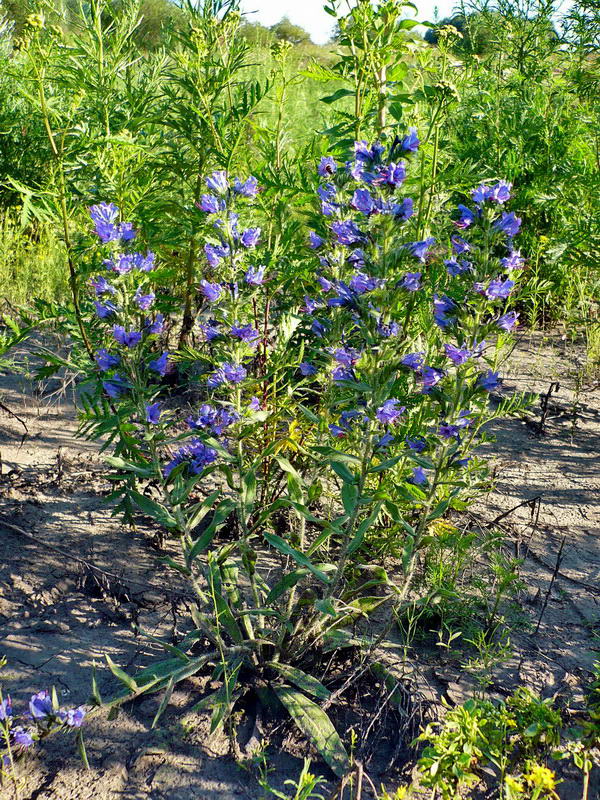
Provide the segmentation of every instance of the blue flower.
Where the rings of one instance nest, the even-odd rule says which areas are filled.
[[[416,128],[411,126],[407,135],[403,139],[401,143],[401,148],[408,152],[415,152],[419,149],[420,142],[418,138]]]
[[[380,318],[377,324],[377,332],[385,338],[388,338],[399,335],[401,329],[399,324],[395,322],[383,323]]]
[[[355,190],[350,203],[351,207],[367,216],[369,216],[377,210],[376,204],[369,190],[365,188]]]
[[[400,204],[396,203],[392,203],[389,207],[389,211],[396,220],[405,221],[412,217],[414,213],[414,208],[413,199],[407,196]],[[388,213],[387,208],[385,206],[381,213]]]
[[[103,304],[97,301],[93,302],[97,316],[101,319],[106,319],[112,316],[117,313],[118,309],[113,303],[108,301]]]
[[[484,289],[484,294],[489,300],[504,299],[508,298],[514,286],[514,281],[507,279],[503,280],[499,278],[495,278],[489,283],[488,287]]]
[[[229,188],[226,170],[212,172],[212,175],[206,178],[206,184],[209,189],[219,194],[226,194]]]
[[[258,397],[254,396],[251,400],[248,406],[248,410],[252,412],[255,412],[260,411],[261,407],[261,403]]]
[[[116,293],[116,289],[102,276],[98,276],[94,279],[91,279],[90,284],[95,290],[96,295],[100,296],[104,294],[109,294],[113,295]]]
[[[224,288],[219,283],[212,283],[204,279],[202,279],[199,284],[199,289],[202,295],[211,303],[218,301]]]
[[[156,402],[145,406],[146,418],[146,422],[150,424],[154,425],[158,424],[160,419],[161,413],[160,402]]]
[[[477,386],[489,392],[493,391],[499,387],[502,381],[501,380],[498,373],[490,370],[484,375],[480,375],[477,380]]]
[[[519,232],[521,225],[521,218],[517,217],[513,212],[503,212],[502,217],[495,222],[493,227],[497,230],[505,234],[510,238],[516,236]]]
[[[324,292],[329,292],[334,288],[334,284],[330,281],[322,276],[318,276],[317,281]]]
[[[418,291],[421,287],[420,281],[421,279],[421,272],[416,272],[414,273],[407,273],[401,280],[399,285],[406,290],[411,292]]]
[[[331,202],[336,198],[337,190],[334,184],[330,183],[326,183],[318,187],[317,192],[321,200],[326,203]]]
[[[302,362],[299,366],[299,370],[303,376],[308,377],[313,375],[317,373],[317,368],[313,365],[308,362]]]
[[[434,367],[424,366],[421,371],[421,375],[425,392],[436,386],[445,376],[445,371]]]
[[[80,707],[59,711],[59,717],[63,723],[69,727],[76,728],[80,728],[83,724],[86,712],[83,706],[78,706]]]
[[[332,379],[336,382],[353,381],[355,377],[353,370],[343,365],[341,365],[334,368],[332,372]]]
[[[251,248],[255,247],[258,243],[260,237],[261,229],[259,228],[250,228],[243,232],[240,238],[240,243],[246,248]]]
[[[322,157],[317,169],[318,173],[321,177],[327,177],[336,173],[337,171],[337,165],[333,157],[329,156]]]
[[[471,264],[465,260],[459,261],[454,257],[444,261],[448,273],[451,277],[455,277],[459,275],[472,270]]]
[[[465,253],[471,251],[471,245],[463,238],[457,235],[451,236],[451,241],[453,250],[456,255],[461,255]]]
[[[133,348],[141,342],[142,338],[142,334],[137,331],[126,331],[124,327],[120,325],[115,325],[113,328],[113,336],[118,343],[129,348]]]
[[[401,359],[400,363],[405,366],[416,371],[420,370],[424,360],[424,352],[416,352],[414,353],[410,353],[406,355]]]
[[[133,265],[138,271],[146,273],[152,271],[155,267],[155,260],[156,258],[154,253],[149,251],[145,256],[138,252],[132,254],[132,261]]]
[[[245,379],[247,375],[247,371],[241,364],[229,363],[224,363],[222,366],[223,373],[226,380],[233,383],[238,383]]]
[[[357,272],[350,281],[349,285],[349,289],[359,295],[372,291],[383,286],[385,282],[381,279],[378,279],[361,272]]]
[[[205,244],[204,249],[207,260],[210,266],[214,268],[219,266],[221,260],[230,256],[230,249],[228,245],[217,245]]]
[[[11,729],[11,735],[12,745],[16,748],[24,750],[32,746],[34,742],[31,733],[20,726]]]
[[[264,266],[250,266],[246,272],[244,278],[247,284],[253,286],[259,286],[263,284],[265,280],[264,276],[266,267]]]
[[[452,324],[455,321],[453,317],[447,317],[448,313],[455,309],[455,303],[450,298],[445,295],[440,297],[436,294],[434,297],[433,302],[434,320],[439,327],[445,328]]]
[[[454,220],[454,225],[460,229],[466,229],[472,225],[476,218],[475,213],[468,208],[464,204],[459,204],[458,207],[459,216],[457,220]]]
[[[120,236],[119,227],[115,224],[119,214],[119,210],[117,206],[112,203],[106,203],[104,202],[93,206],[89,209],[92,220],[95,225],[95,232],[103,243],[119,240]]]
[[[313,249],[317,249],[321,248],[324,244],[325,240],[314,231],[309,231],[309,246]]]
[[[411,480],[412,484],[421,485],[427,483],[427,477],[425,471],[422,467],[418,466],[413,469],[413,474]]]
[[[107,371],[117,366],[120,362],[119,356],[113,355],[105,348],[100,348],[95,355],[95,360],[101,372]]]
[[[149,310],[152,306],[154,302],[155,298],[155,294],[151,291],[147,294],[143,294],[140,286],[136,291],[134,298],[135,302],[141,310],[145,311]]]
[[[311,329],[314,334],[320,338],[322,338],[326,332],[326,328],[324,324],[320,321],[316,319],[314,319],[312,324]]]
[[[181,464],[186,464],[188,471],[192,474],[199,474],[209,464],[213,462],[217,459],[217,451],[204,444],[200,439],[192,439],[189,443],[176,451],[172,460],[164,468],[164,476],[168,478],[172,471]]]
[[[403,246],[410,251],[410,253],[424,263],[428,253],[429,249],[435,242],[435,237],[428,237],[426,240],[409,243]]]
[[[519,269],[523,266],[525,259],[521,256],[520,251],[511,250],[508,256],[501,259],[500,263],[502,267],[505,271],[509,271]]]
[[[0,702],[0,722],[7,722],[12,715],[12,701],[9,695]]]
[[[150,361],[148,365],[150,370],[154,371],[164,377],[167,373],[169,369],[170,365],[169,360],[169,352],[163,352],[158,358]]]
[[[164,316],[160,313],[158,313],[154,321],[149,318],[146,319],[145,324],[145,329],[148,335],[158,334],[162,333],[164,326]]]
[[[406,410],[404,406],[398,407],[400,400],[392,398],[385,401],[377,410],[375,415],[378,421],[384,424],[395,424]]]
[[[445,351],[447,356],[455,365],[459,366],[467,362],[472,356],[473,352],[464,346],[459,348],[451,344],[445,344]]]
[[[253,198],[259,193],[259,187],[257,179],[253,176],[249,176],[244,182],[237,178],[234,181],[233,192],[247,198]]]
[[[127,382],[116,372],[112,377],[102,382],[103,389],[110,398],[117,399],[123,395],[128,390],[129,386]]]
[[[204,337],[205,340],[210,342],[217,338],[220,334],[217,322],[211,321],[213,322],[203,323],[199,324],[199,328]]]
[[[502,204],[506,202],[510,199],[510,191],[513,185],[503,180],[492,186],[482,184],[471,192],[472,197],[476,204],[481,206],[487,201]]]
[[[438,431],[438,435],[442,438],[447,439],[459,436],[459,428],[458,426],[446,423],[442,423],[439,427]]]
[[[339,363],[345,366],[352,366],[358,361],[361,355],[359,351],[354,348],[341,347],[337,348],[331,353],[334,359]]]
[[[406,437],[405,441],[408,447],[412,450],[418,453],[423,452],[427,446],[427,442],[422,438],[417,438],[413,439]]]
[[[29,713],[34,720],[43,720],[54,715],[52,700],[48,691],[44,690],[32,696],[29,702]]]
[[[364,235],[353,220],[345,220],[343,221],[337,221],[332,224],[331,228],[337,239],[340,244],[349,246],[350,245],[360,243],[365,239]]]
[[[122,222],[119,227],[119,234],[122,241],[127,242],[133,240],[137,235],[132,223],[128,222]]]
[[[495,322],[496,326],[503,330],[507,331],[511,331],[513,327],[518,323],[519,314],[513,311],[510,311],[505,314],[499,317]]]
[[[223,200],[210,194],[203,194],[200,200],[197,204],[198,208],[204,212],[210,214],[216,214],[224,210],[225,204]]]
[[[372,182],[376,185],[386,185],[396,188],[402,185],[406,177],[406,168],[404,162],[400,162],[396,164],[392,162],[382,168]]]
[[[259,332],[250,325],[241,326],[235,325],[230,330],[231,335],[239,339],[247,344],[251,347],[255,347],[259,338]]]

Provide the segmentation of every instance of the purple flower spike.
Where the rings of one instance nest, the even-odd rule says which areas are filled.
[[[111,369],[120,363],[120,358],[116,355],[112,355],[106,348],[100,348],[95,355],[95,359],[99,369],[103,372]]]
[[[142,334],[137,331],[126,331],[124,327],[120,325],[115,325],[113,328],[113,335],[117,343],[128,348],[133,348],[141,342]]]
[[[501,218],[495,221],[493,228],[505,234],[510,238],[512,238],[518,234],[520,229],[522,220],[513,213],[515,212],[504,212]]]
[[[18,726],[11,730],[11,737],[13,746],[21,750],[31,747],[34,743],[31,733],[20,726]]]
[[[510,311],[505,314],[501,316],[495,321],[495,325],[499,328],[506,331],[511,331],[513,327],[517,324],[519,316],[518,312]]]
[[[406,410],[405,406],[397,407],[400,401],[394,398],[391,398],[384,402],[384,404],[378,408],[375,415],[378,421],[382,423],[391,425],[397,422],[398,420]]]
[[[333,157],[329,156],[323,156],[318,166],[318,172],[319,176],[323,177],[327,177],[333,175],[337,172],[337,165]]]
[[[265,266],[251,266],[245,274],[244,278],[247,284],[253,286],[259,286],[265,283],[265,279],[264,277],[266,268]]]
[[[507,279],[504,281],[498,278],[491,281],[487,288],[484,291],[485,296],[490,300],[505,299],[509,296],[515,284],[513,280]]]
[[[247,375],[247,371],[241,364],[229,363],[225,363],[222,368],[223,370],[223,374],[226,380],[233,383],[238,383],[244,380]]]
[[[29,713],[34,720],[42,720],[54,715],[52,700],[48,691],[44,690],[32,696],[29,702]]]
[[[347,220],[343,221],[337,221],[332,224],[331,228],[337,239],[338,243],[348,246],[362,242],[365,238],[363,234],[356,224],[351,220]]]
[[[105,202],[93,206],[89,209],[92,220],[95,226],[95,231],[102,243],[106,243],[118,240],[120,235],[118,226],[115,224],[119,214],[119,210],[117,206],[112,203],[103,203]]]
[[[133,240],[137,235],[132,223],[128,222],[122,222],[119,227],[119,235],[122,241],[127,242]]]
[[[7,722],[12,715],[12,701],[9,695],[0,702],[0,722]]]
[[[299,366],[299,370],[304,377],[309,377],[317,373],[317,368],[313,365],[308,362],[302,362]]]
[[[408,273],[402,278],[400,282],[400,286],[406,290],[411,292],[418,291],[421,287],[421,272],[417,272],[413,273]]]
[[[96,301],[94,301],[94,305],[97,316],[101,319],[107,319],[117,313],[118,309],[113,303],[108,301],[103,304]]]
[[[413,484],[420,485],[427,483],[427,477],[425,472],[422,467],[418,466],[418,467],[413,468],[413,475],[411,481]]]
[[[249,176],[244,182],[236,178],[234,181],[233,189],[234,193],[247,198],[253,198],[259,193],[259,187],[257,179],[253,176]]]
[[[459,432],[459,428],[458,426],[446,423],[442,423],[439,427],[438,434],[441,438],[448,439],[458,436]]]
[[[348,429],[335,424],[329,424],[328,428],[332,436],[336,438],[344,438],[348,433]]]
[[[206,179],[206,184],[209,189],[219,194],[226,194],[229,188],[228,184],[227,173],[221,170],[213,172],[213,174]]]
[[[147,423],[154,425],[158,424],[160,419],[161,413],[160,402],[156,402],[145,406],[145,410],[146,414],[145,418]]]
[[[218,267],[222,259],[227,258],[230,254],[230,249],[228,245],[217,245],[205,244],[204,248],[206,257],[209,264],[212,268]]]
[[[404,366],[416,371],[420,370],[423,364],[424,358],[424,352],[416,352],[414,353],[410,353],[406,355],[402,358],[400,363]]]
[[[240,238],[240,243],[246,248],[254,248],[258,243],[260,237],[261,229],[259,228],[250,228],[243,232]]]
[[[458,348],[451,344],[445,344],[445,351],[447,356],[455,365],[459,366],[467,362],[472,357],[473,353],[467,348],[465,346]]]
[[[466,229],[472,225],[476,218],[475,213],[468,208],[462,204],[458,204],[458,210],[459,216],[457,220],[454,220],[454,224],[457,228],[462,229]]]
[[[199,288],[202,295],[211,303],[218,301],[222,292],[222,286],[217,283],[212,283],[204,279],[199,282]]]
[[[79,706],[79,707],[60,712],[60,717],[64,724],[73,728],[80,728],[83,724],[86,712],[83,706]]]
[[[256,412],[261,410],[261,403],[258,397],[254,396],[251,400],[248,406],[248,410],[252,412]]]
[[[385,185],[396,188],[402,185],[406,177],[406,167],[404,162],[399,162],[398,164],[392,163],[382,168],[376,178],[372,181],[374,185]]]
[[[170,463],[164,469],[164,476],[168,477],[175,468],[181,464],[186,464],[188,469],[191,474],[200,474],[205,467],[217,459],[217,452],[198,439],[192,439],[189,444],[185,445],[175,452],[174,456]]]
[[[487,375],[480,375],[477,381],[477,386],[489,392],[496,390],[501,385],[502,381],[498,373],[488,369]]]
[[[155,372],[164,377],[169,370],[170,365],[169,360],[169,352],[163,352],[158,358],[150,361],[148,365],[150,370]]]
[[[445,371],[434,367],[424,366],[421,372],[424,390],[426,392],[436,386],[445,376]]]
[[[311,249],[317,249],[321,248],[324,244],[325,240],[314,231],[309,231],[309,245]]]
[[[147,294],[143,294],[141,288],[138,288],[136,292],[134,297],[134,301],[138,306],[141,310],[145,311],[149,310],[152,306],[154,302],[155,298],[155,294],[151,291]]]
[[[434,237],[430,237],[422,241],[414,242],[405,245],[411,254],[423,262],[425,262],[429,249],[436,241]]]
[[[408,447],[412,450],[418,453],[422,452],[426,449],[427,445],[426,441],[422,438],[418,438],[414,439],[406,438],[405,440]]]
[[[225,205],[223,200],[210,194],[203,194],[197,205],[199,209],[208,214],[216,214],[223,210],[224,210]]]
[[[391,213],[396,220],[405,221],[412,217],[414,213],[414,204],[412,198],[408,197],[403,200],[400,204],[395,203],[391,207]]]
[[[414,127],[410,127],[407,135],[403,139],[401,143],[401,148],[408,152],[415,152],[419,149],[420,142],[418,138],[416,128]]]

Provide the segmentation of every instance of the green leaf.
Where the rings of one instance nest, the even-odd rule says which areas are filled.
[[[206,549],[216,533],[223,525],[235,507],[235,502],[225,498],[217,508],[210,523],[195,542],[186,556],[186,561],[188,565],[192,563],[198,555]]]
[[[139,688],[135,680],[114,663],[108,655],[105,655],[106,660],[110,670],[130,691],[136,692]]]
[[[267,662],[267,665],[279,673],[284,678],[305,692],[320,699],[325,700],[329,698],[330,692],[321,682],[299,669],[286,664],[275,662]]]
[[[311,562],[309,558],[305,555],[291,546],[283,539],[276,534],[265,532],[264,537],[270,545],[283,554],[291,557],[297,564],[310,570],[312,574],[325,584],[329,584],[329,579],[325,573]]]
[[[323,102],[327,104],[331,104],[345,97],[354,96],[355,92],[351,90],[343,88],[340,88],[335,92],[331,95],[324,97],[320,98],[321,102]]]
[[[384,501],[379,501],[376,505],[371,515],[360,523],[348,547],[348,552],[351,553],[355,552],[362,544],[365,534],[376,521],[379,515],[383,502]]]
[[[273,688],[279,698],[300,730],[311,739],[320,754],[338,777],[345,775],[350,768],[350,760],[339,736],[326,713],[316,704],[299,691],[291,687],[283,686],[274,686]]]
[[[374,467],[372,467],[367,471],[370,473],[378,473],[389,469],[399,462],[404,456],[397,456],[382,462]]]
[[[342,487],[341,494],[342,503],[346,514],[351,515],[354,511],[358,498],[358,487],[354,484],[345,482]]]
[[[351,484],[356,482],[356,478],[354,474],[350,471],[346,465],[337,461],[330,462],[331,467],[336,474],[343,480],[345,484]]]
[[[177,521],[163,505],[149,498],[135,490],[130,490],[129,494],[139,508],[143,512],[168,529],[176,529],[178,525]]]
[[[90,768],[89,762],[88,758],[83,737],[83,731],[80,727],[77,732],[76,740],[77,748],[78,753],[86,770]]]
[[[174,678],[172,675],[167,685],[165,692],[158,709],[155,715],[152,723],[150,728],[155,728],[162,715],[166,709],[171,698],[174,689],[175,683]]]

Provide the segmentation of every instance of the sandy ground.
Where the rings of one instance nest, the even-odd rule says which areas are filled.
[[[76,438],[75,410],[67,395],[51,403],[31,397],[26,381],[0,376],[0,398],[28,427],[0,409],[0,652],[9,659],[1,681],[17,706],[33,691],[55,685],[65,704],[79,704],[89,697],[93,664],[98,664],[99,689],[108,697],[115,688],[114,678],[101,666],[106,654],[123,667],[144,665],[158,650],[138,630],[165,637],[177,632],[177,612],[185,606],[185,588],[158,563],[150,538],[124,528],[103,501],[107,486],[97,449]],[[524,586],[516,599],[527,621],[511,634],[511,652],[494,666],[492,693],[506,696],[520,683],[561,699],[562,705],[576,713],[583,703],[582,689],[594,660],[600,659],[600,390],[584,372],[582,348],[558,337],[533,334],[521,339],[507,366],[504,392],[523,390],[546,394],[552,382],[561,384],[550,396],[543,426],[540,407],[527,423],[517,419],[493,424],[496,443],[485,446],[495,465],[496,489],[473,509],[470,520],[476,527],[497,520],[523,561],[521,575]],[[207,682],[199,679],[174,695],[173,706],[154,731],[150,726],[160,698],[146,698],[111,721],[100,715],[85,728],[91,770],[85,771],[73,753],[75,743],[63,736],[48,741],[20,772],[22,800],[117,800],[154,800],[256,798],[263,796],[255,779],[230,756],[226,739],[208,736],[208,717],[190,709]],[[462,702],[475,685],[459,659],[439,651],[419,654],[419,671],[426,683],[418,690],[434,706],[444,695],[452,702]],[[299,774],[304,754],[291,737],[280,736],[269,754],[273,786]],[[69,554],[88,560],[114,574],[110,579],[95,580]],[[580,796],[580,790],[567,771],[558,793],[565,800]],[[67,553],[62,555],[1,525],[4,520]],[[375,765],[375,776],[392,790],[394,775]],[[12,790],[0,788],[0,798],[12,797]],[[551,579],[563,547],[554,584]],[[595,775],[590,796],[599,789]]]

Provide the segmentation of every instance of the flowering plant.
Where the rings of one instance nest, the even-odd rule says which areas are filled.
[[[318,165],[321,216],[307,248],[317,262],[301,304],[295,301],[298,289],[285,285],[260,248],[260,228],[243,223],[260,189],[255,178],[232,179],[222,170],[209,176],[197,206],[207,232],[193,345],[174,353],[160,345],[176,323],[155,312],[156,293],[151,280],[154,256],[128,250],[136,234],[111,203],[93,207],[91,212],[108,272],[92,279],[101,345],[95,353],[96,396],[87,396],[84,431],[93,436],[110,435],[118,444],[110,460],[123,498],[171,532],[181,545],[181,558],[164,560],[189,579],[196,596],[192,629],[167,661],[133,679],[111,664],[111,668],[133,693],[171,686],[213,661],[223,684],[211,699],[214,726],[227,720],[236,702],[251,689],[250,673],[268,687],[340,775],[347,768],[348,755],[329,718],[314,700],[331,696],[327,686],[311,676],[323,652],[367,642],[371,648],[384,637],[412,591],[420,555],[430,543],[430,525],[450,508],[462,508],[481,487],[483,464],[472,455],[486,421],[524,408],[525,398],[512,398],[491,409],[488,396],[501,384],[497,369],[499,347],[518,316],[502,307],[513,291],[523,259],[512,246],[521,221],[503,208],[511,193],[507,183],[479,186],[449,222],[450,242],[446,254],[433,237],[412,241],[413,198],[401,194],[410,160],[419,148],[417,132],[413,130],[390,144],[356,142],[353,159],[344,168],[327,156]],[[379,559],[369,560],[370,544],[384,536],[387,551],[401,556],[403,579],[391,580]],[[165,379],[185,380],[201,402],[182,414],[180,400],[167,401]],[[352,628],[378,608],[387,610],[388,622],[378,637],[357,637]],[[199,658],[192,655],[199,639],[214,648]]]

